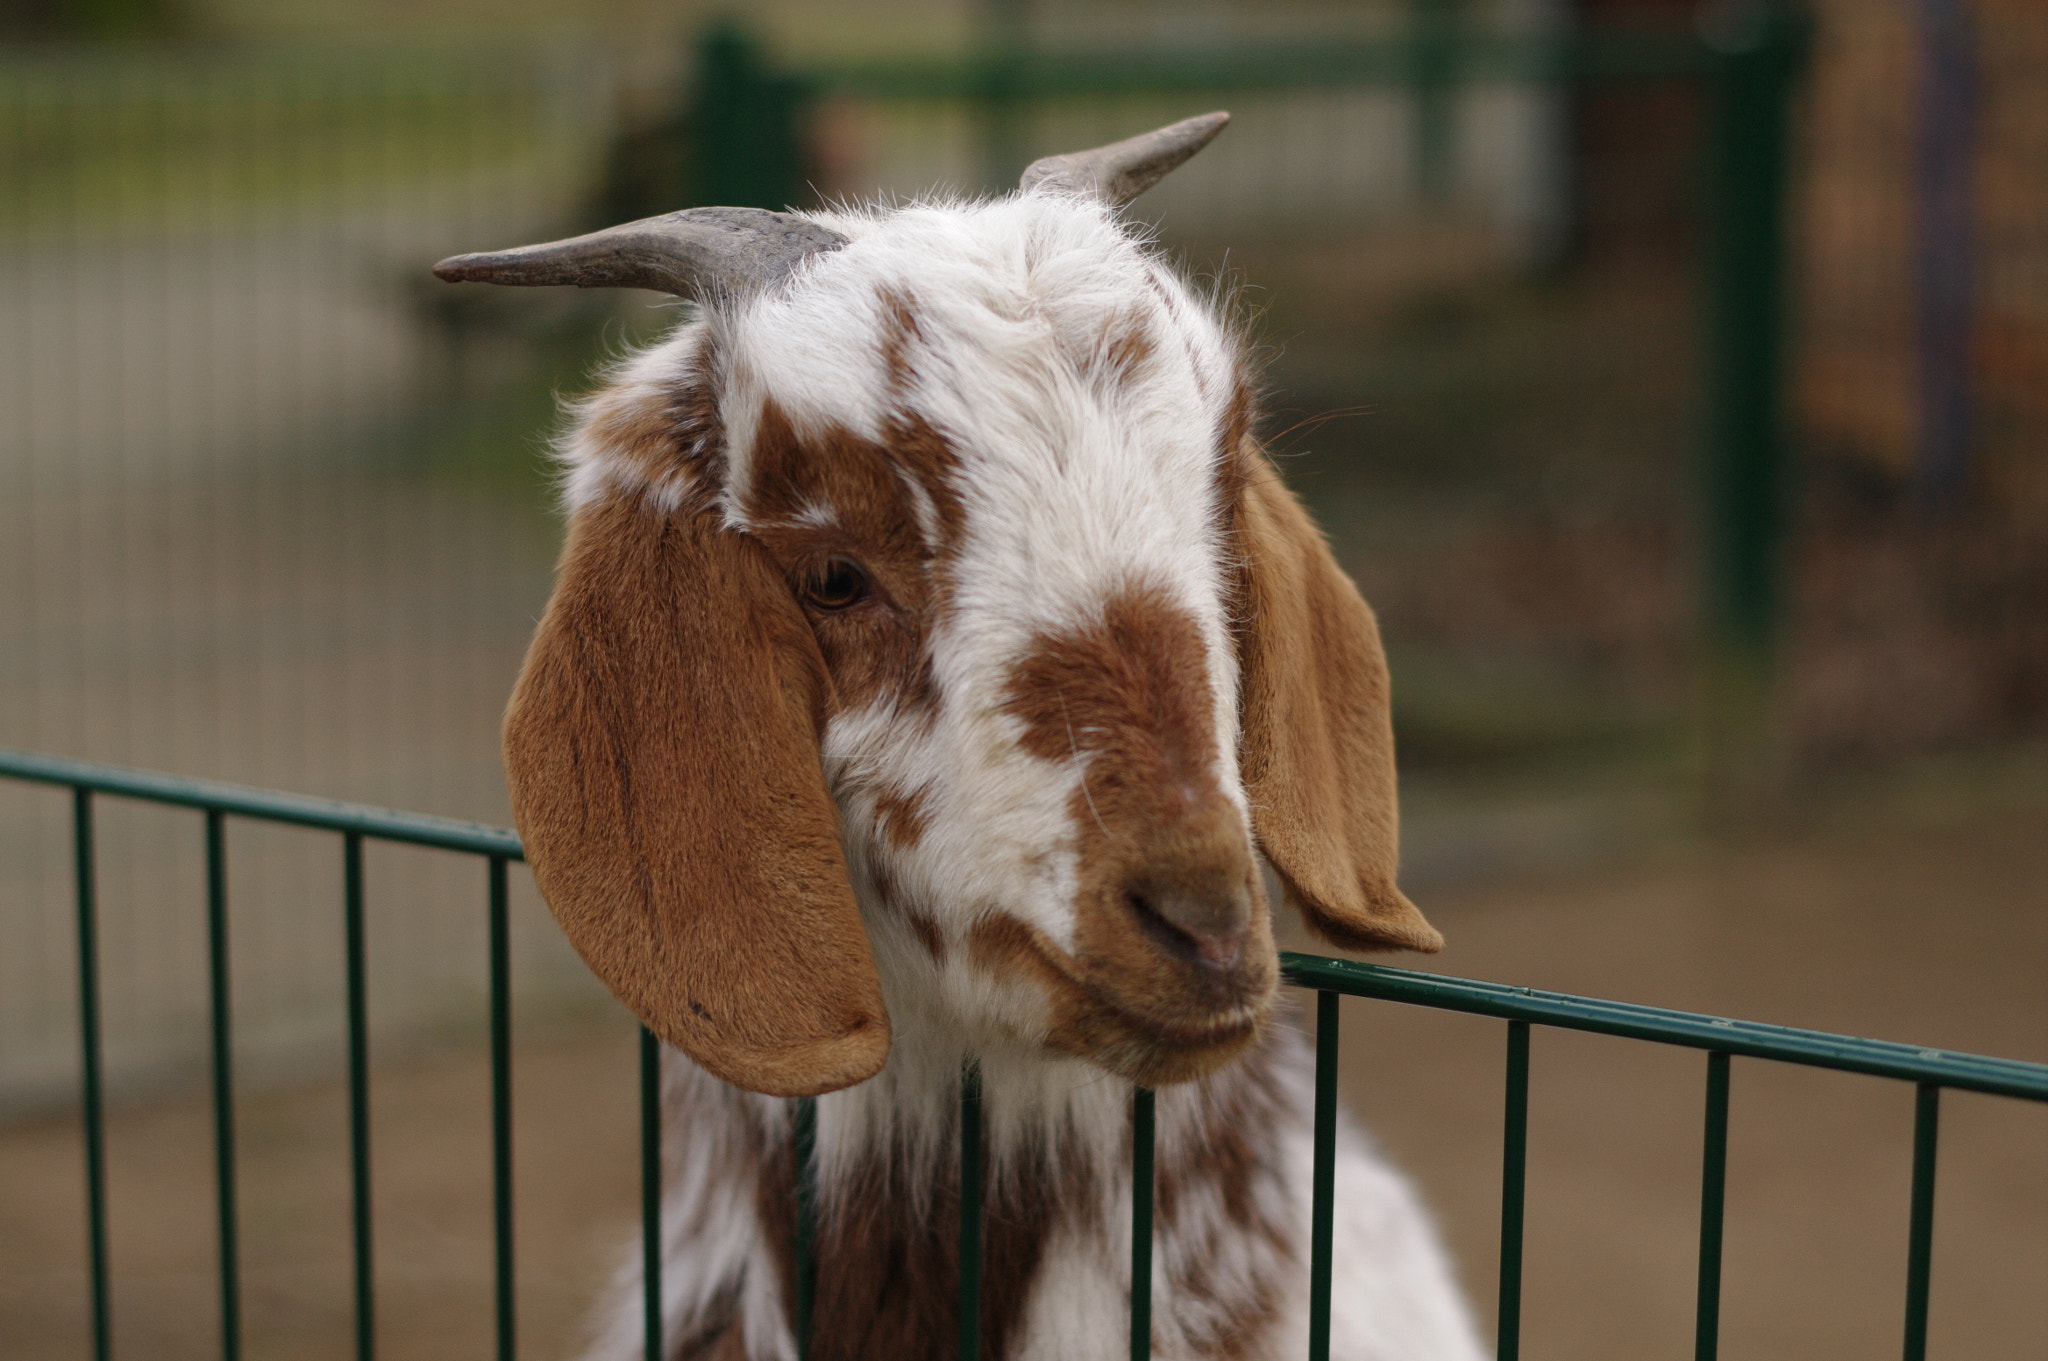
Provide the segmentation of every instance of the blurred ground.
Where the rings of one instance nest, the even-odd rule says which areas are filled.
[[[1612,869],[1558,867],[1492,883],[1416,890],[1451,946],[1421,967],[1453,974],[2048,1062],[2048,793],[2038,767],[2008,766],[2004,795],[1986,800],[1987,772],[1952,766],[1901,783],[1810,792],[1798,829],[1730,845],[1675,839]],[[1542,1030],[1534,1035],[1524,1351],[1532,1359],[1690,1355],[1705,1062],[1697,1053]],[[1733,1070],[1722,1355],[1752,1359],[1892,1355],[1901,1335],[1913,1092],[1905,1085],[1738,1059]],[[2048,1353],[2048,1226],[2048,1107],[1954,1093],[1945,1098],[1930,1356],[2018,1359]],[[1387,1004],[1349,1003],[1344,1031],[1352,1096],[1390,1152],[1428,1184],[1476,1293],[1490,1295],[1494,1280],[1504,1025]]]
[[[1653,788],[1548,811],[1500,791],[1488,802],[1419,790],[1411,839],[1430,849],[1413,889],[1453,944],[1431,970],[2048,1062],[2048,764],[2040,755],[1956,759],[1887,779],[1817,790],[1783,832],[1733,843],[1634,835],[1627,856],[1601,850],[1600,826],[1662,796]],[[1524,1356],[1588,1361],[1685,1354],[1690,1348],[1703,1061],[1695,1053],[1540,1030],[1534,1042]],[[1900,1333],[1913,1093],[1903,1085],[1740,1060],[1734,1067],[1722,1354],[1761,1360],[1888,1354]],[[522,1026],[516,1079],[522,1355],[569,1355],[586,1305],[635,1221],[634,1047],[630,1025],[609,1014],[536,1017]],[[480,1045],[390,1055],[375,1081],[381,1351],[391,1361],[485,1352],[491,1315],[487,1086]],[[1349,1002],[1343,1037],[1348,1095],[1391,1154],[1426,1183],[1473,1291],[1489,1318],[1496,1260],[1502,1026],[1383,1003]],[[2048,1348],[2047,1108],[1953,1093],[1944,1101],[1931,1354],[1983,1361],[2040,1357]],[[338,1084],[313,1082],[246,1098],[241,1110],[248,1355],[316,1359],[350,1355],[345,1114]],[[117,1351],[167,1361],[213,1354],[215,1322],[207,1106],[197,1093],[121,1109],[111,1131]],[[0,1161],[13,1170],[0,1211],[0,1354],[23,1361],[77,1357],[84,1343],[78,1130],[68,1118],[0,1128]]]

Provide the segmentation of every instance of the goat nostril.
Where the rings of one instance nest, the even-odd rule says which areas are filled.
[[[1165,952],[1184,961],[1220,971],[1234,968],[1243,956],[1247,915],[1235,900],[1210,902],[1163,895],[1155,897],[1142,892],[1126,891],[1125,898],[1142,930]]]

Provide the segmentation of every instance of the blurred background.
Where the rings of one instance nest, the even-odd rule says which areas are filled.
[[[1237,299],[1267,372],[1266,438],[1381,616],[1393,661],[1409,890],[1452,938],[1441,971],[2048,1061],[2048,12],[2029,0],[1826,0],[1807,9],[1660,0],[768,0],[741,8],[655,1],[8,0],[0,32],[0,745],[507,823],[495,730],[559,542],[544,452],[560,396],[587,390],[595,366],[674,321],[667,299],[445,288],[431,262],[701,202],[794,205],[1006,188],[1026,161],[1227,106],[1230,132],[1135,206],[1168,252]],[[480,869],[421,851],[370,849],[383,1353],[482,1352],[491,1325]],[[100,801],[117,1347],[162,1358],[216,1354],[205,1111],[204,871],[196,816]],[[349,1353],[338,856],[331,838],[234,824],[233,899],[251,1355]],[[1690,1337],[1699,1117],[1697,1058],[1546,1032],[1537,1039],[1526,1356],[1682,1355]],[[1896,1345],[1903,1278],[1910,1095],[1873,1082],[1737,1064],[1724,1347],[1732,1357],[1857,1356]],[[71,1358],[86,1348],[68,807],[60,794],[0,781],[0,1354]],[[516,885],[524,1347],[563,1356],[635,1204],[632,1025],[589,985],[525,882]],[[1942,1356],[2048,1354],[2048,1111],[1956,1097],[1947,1112],[1933,1338]],[[1477,1297],[1491,1299],[1499,1186],[1499,1032],[1475,1020],[1350,1004],[1352,1100],[1431,1191]]]

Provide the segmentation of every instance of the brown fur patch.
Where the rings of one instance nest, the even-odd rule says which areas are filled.
[[[683,465],[675,423],[670,412],[657,403],[644,400],[631,400],[634,395],[614,388],[598,396],[592,404],[586,429],[589,440],[602,447],[609,460],[651,482],[666,476]]]
[[[1168,286],[1156,272],[1147,272],[1147,284],[1172,322],[1170,333],[1178,336],[1186,362],[1195,378],[1198,390],[1203,400],[1208,402],[1212,398],[1211,382],[1203,355],[1190,328],[1184,324],[1183,307],[1176,291]]]
[[[1241,504],[1246,484],[1264,462],[1249,437],[1257,417],[1256,396],[1250,383],[1240,374],[1218,430],[1216,453],[1218,476],[1219,504],[1224,508],[1226,531],[1233,526],[1237,509]]]
[[[738,1317],[740,1282],[736,1280],[716,1293],[698,1316],[687,1323],[677,1336],[664,1339],[664,1352],[669,1361],[717,1361],[726,1356],[744,1356],[743,1329]]]
[[[1107,336],[1098,354],[1096,370],[1113,388],[1130,387],[1154,352],[1153,343],[1142,318],[1137,317]]]
[[[886,419],[883,433],[889,449],[905,473],[916,479],[930,500],[938,526],[938,542],[931,545],[932,559],[942,584],[944,565],[949,561],[965,529],[965,509],[958,485],[959,455],[950,441],[922,415],[908,410],[900,410]]]
[[[957,1155],[936,1170],[914,1165],[899,1147],[871,1155],[845,1180],[829,1188],[820,1218],[811,1356],[818,1361],[948,1361],[956,1354],[959,1196]],[[995,1361],[1011,1356],[1030,1290],[1048,1240],[1061,1215],[1092,1201],[1092,1187],[1072,1170],[1084,1160],[1060,1157],[1057,1149],[1041,1149],[989,1185],[986,1193],[982,1315],[982,1355]],[[958,1150],[957,1125],[948,1133],[948,1147]]]
[[[945,941],[934,919],[925,913],[912,909],[904,909],[902,916],[921,946],[936,963],[944,963],[948,953]]]
[[[1006,688],[1005,711],[1024,721],[1023,748],[1040,759],[1059,760],[1090,752],[1110,753],[1116,760],[1096,763],[1096,782],[1117,785],[1161,781],[1214,788],[1214,697],[1207,673],[1206,651],[1194,618],[1161,591],[1140,584],[1107,597],[1096,622],[1041,636],[1012,669]]]
[[[1209,1300],[1225,1308],[1225,1317],[1208,1337],[1196,1339],[1199,1355],[1222,1361],[1266,1355],[1265,1344],[1279,1322],[1287,1278],[1300,1267],[1290,1223],[1276,1220],[1264,1212],[1258,1192],[1286,1204],[1275,1165],[1261,1145],[1296,1117],[1275,1061],[1280,1034],[1270,1030],[1261,1045],[1240,1062],[1207,1080],[1202,1122],[1193,1135],[1162,1154],[1157,1165],[1156,1221],[1162,1232],[1187,1234],[1194,1226],[1185,1222],[1187,1198],[1196,1193],[1217,1195],[1224,1211],[1223,1236],[1252,1236],[1264,1246],[1263,1267],[1250,1281],[1218,1281],[1210,1268],[1216,1257],[1198,1242],[1191,1253],[1175,1255],[1179,1265],[1171,1284],[1181,1296]]]
[[[726,450],[717,387],[715,342],[707,335],[700,343],[681,380],[659,400],[649,400],[643,391],[630,388],[610,388],[593,399],[586,433],[621,470],[633,473],[647,483],[662,483],[688,470],[702,475],[706,489],[723,479]]]
[[[892,397],[901,405],[907,397],[914,374],[911,361],[912,346],[923,341],[915,300],[907,291],[885,287],[877,295],[882,306],[883,322],[879,345],[884,371],[884,380]]]
[[[1270,1355],[1266,1343],[1280,1323],[1285,1297],[1284,1289],[1275,1277],[1267,1276],[1258,1282],[1239,1299],[1201,1351],[1206,1361],[1251,1361]]]
[[[722,482],[726,475],[726,446],[717,373],[716,341],[707,332],[700,344],[689,369],[689,378],[672,393],[670,403],[676,438],[684,456],[699,463],[709,481]]]
[[[795,1124],[793,1110],[789,1124],[781,1137],[763,1140],[755,1189],[755,1207],[759,1230],[774,1264],[779,1294],[792,1332],[795,1328],[796,1274],[796,1189]],[[816,1312],[813,1317],[815,1335]]]
[[[879,788],[875,793],[874,813],[888,842],[897,849],[910,849],[919,842],[927,826],[926,798],[922,790],[903,790],[891,785]]]
[[[907,709],[927,708],[936,700],[925,638],[931,596],[925,542],[898,479],[891,450],[836,427],[809,439],[800,438],[782,408],[765,402],[753,451],[753,474],[747,509],[756,524],[754,535],[782,565],[789,590],[800,598],[804,581],[836,552],[852,557],[866,569],[874,586],[870,599],[839,611],[810,611],[809,618],[833,686],[835,708],[858,708],[883,698],[895,698]],[[803,523],[800,517],[815,505],[829,508],[837,523],[821,527]]]
[[[891,412],[883,421],[883,439],[904,474],[914,479],[931,501],[939,526],[939,542],[930,546],[935,556],[943,560],[963,529],[964,511],[956,482],[959,458],[951,443],[914,408],[912,389],[915,373],[912,355],[914,348],[926,343],[915,298],[904,290],[885,288],[878,293],[884,319],[879,344]]]

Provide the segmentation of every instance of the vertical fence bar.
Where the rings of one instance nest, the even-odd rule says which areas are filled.
[[[1726,1168],[1729,1091],[1731,1059],[1726,1052],[1709,1052],[1705,1105],[1695,1351],[1696,1361],[1714,1361],[1717,1356]]]
[[[1914,192],[1915,226],[1914,255],[1915,346],[1919,407],[1913,473],[1923,505],[1930,510],[1950,509],[1968,487],[1972,422],[1972,336],[1975,328],[1976,140],[1982,98],[1977,35],[1970,8],[1961,0],[1922,0],[1913,7],[1919,60]]]
[[[980,100],[982,177],[985,187],[994,192],[1014,185],[1026,162],[1019,137],[1025,105],[1019,87],[1030,52],[1032,0],[978,0],[976,17],[982,70]]]
[[[1430,205],[1440,205],[1449,195],[1453,182],[1452,156],[1456,139],[1455,114],[1463,3],[1459,0],[1409,0],[1408,79],[1414,110],[1413,162],[1416,187]]]
[[[241,1337],[237,1192],[233,1092],[225,827],[225,813],[209,808],[205,813],[212,1055],[222,1361],[239,1361]]]
[[[93,810],[91,790],[72,787],[78,956],[83,1118],[85,1135],[88,1248],[94,1361],[111,1361],[110,1306],[107,1255],[103,1087]]]
[[[1769,713],[1782,592],[1781,563],[1787,445],[1782,417],[1786,286],[1785,194],[1793,92],[1806,46],[1804,24],[1790,0],[1715,8],[1707,33],[1720,55],[1714,82],[1708,199],[1709,359],[1703,506],[1702,634],[1706,648],[1704,705],[1708,790],[1716,816],[1734,815],[1768,773]]]
[[[1319,989],[1317,1003],[1310,1282],[1309,1361],[1328,1361],[1330,1342],[1331,1281],[1334,1210],[1334,1166],[1337,1105],[1337,1074],[1339,993]]]
[[[958,1361],[979,1361],[981,1339],[983,1227],[983,1160],[984,1156],[982,1082],[978,1065],[970,1063],[962,1071],[960,1112],[960,1172],[958,1342]]]
[[[663,1357],[662,1265],[664,1248],[661,1219],[662,1178],[659,1073],[659,1040],[643,1025],[639,1034],[640,1122],[644,1358],[655,1361]]]
[[[1936,1084],[1922,1083],[1917,1086],[1909,1240],[1909,1254],[1903,1355],[1906,1361],[1925,1361],[1931,1271],[1939,1115],[1940,1089]]]
[[[492,1093],[495,1293],[498,1361],[514,1361],[516,1354],[516,1302],[514,1297],[510,981],[508,898],[508,863],[503,856],[489,856],[489,968]]]
[[[1151,1354],[1152,1278],[1156,1127],[1155,1096],[1149,1088],[1134,1088],[1132,1109],[1133,1157],[1130,1329],[1129,1349],[1131,1361],[1149,1361]]]
[[[816,1278],[817,1208],[817,1184],[814,1164],[817,1110],[815,1097],[798,1098],[794,1113],[796,1324],[799,1361],[806,1361],[810,1352]]]
[[[363,839],[360,833],[344,833],[344,916],[347,981],[351,1178],[353,1210],[354,1295],[357,1361],[374,1361],[376,1349],[369,1108],[369,1065],[364,906]]]
[[[1530,1033],[1529,1022],[1510,1020],[1508,1030],[1504,1116],[1497,1347],[1497,1361],[1518,1361],[1519,1351],[1527,1145]]]

